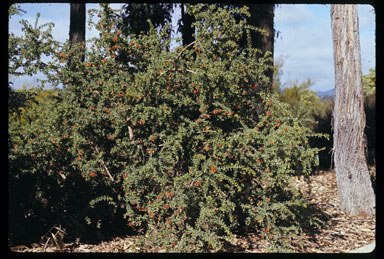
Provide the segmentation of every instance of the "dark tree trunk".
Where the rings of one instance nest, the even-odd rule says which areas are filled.
[[[166,24],[171,22],[172,18],[173,4],[171,3],[128,3],[123,6],[122,14],[123,22],[122,29],[127,35],[132,34],[140,35],[138,34],[143,33],[148,35],[150,28],[149,24],[146,19],[150,19],[152,24],[155,28],[163,28]]]
[[[261,49],[264,53],[268,51],[271,53],[272,59],[274,52],[274,37],[275,33],[274,28],[274,4],[250,4],[248,5],[251,16],[248,21],[249,25],[257,27],[266,31],[266,35],[256,31],[251,31],[251,35],[252,45],[253,48]],[[273,69],[270,69],[267,73],[267,75],[270,81],[272,85],[273,79]],[[273,67],[273,59],[271,64]]]
[[[252,47],[260,49],[264,52],[269,51],[273,54],[274,48],[274,4],[250,4],[248,5],[251,16],[248,22],[251,25],[259,28],[265,30],[268,34],[263,35],[258,32],[251,31]]]
[[[192,23],[195,22],[195,18],[187,13],[184,9],[185,8],[184,4],[181,4],[181,9],[182,21],[183,23],[181,33],[182,31],[183,46],[187,45],[195,40],[193,34],[195,33],[195,29],[196,28],[192,27]]]
[[[86,22],[86,12],[85,3],[71,3],[70,6],[70,23],[69,36],[72,47],[73,46],[77,44],[85,42]],[[84,62],[84,55],[82,55],[80,59]]]
[[[342,210],[351,215],[357,215],[361,214],[370,215],[375,215],[375,197],[370,178],[364,153],[363,138],[364,140],[365,117],[363,101],[363,93],[361,63],[357,6],[355,5],[331,5],[331,21],[334,55],[335,77],[335,102],[333,115],[334,121],[333,128],[334,160],[339,196]]]

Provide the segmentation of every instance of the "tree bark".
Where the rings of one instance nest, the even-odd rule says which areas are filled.
[[[251,15],[249,21],[248,21],[250,25],[257,27],[266,31],[268,33],[263,35],[258,32],[251,31],[252,47],[260,49],[264,52],[269,51],[273,53],[274,49],[274,4],[250,4],[248,5]]]
[[[261,49],[264,53],[268,51],[271,52],[272,58],[274,54],[274,37],[275,33],[274,28],[274,10],[275,4],[248,4],[249,9],[251,16],[248,21],[249,25],[251,25],[259,28],[265,30],[268,34],[262,34],[259,32],[251,31],[251,35],[252,45],[253,48]],[[272,85],[273,79],[273,74],[274,70],[272,69],[268,70],[266,74],[270,80]],[[273,59],[271,64],[273,67]]]
[[[185,5],[183,4],[181,4],[181,13],[183,25],[182,26],[182,32],[183,46],[185,46],[194,41],[195,40],[193,34],[195,33],[195,29],[196,28],[192,27],[192,23],[196,21],[195,20],[194,16],[189,15],[184,9],[185,9]]]
[[[333,126],[334,160],[338,190],[342,210],[350,215],[375,215],[375,197],[370,178],[366,161],[364,154],[363,139],[365,124],[365,117],[363,101],[363,93],[360,48],[358,25],[358,15],[356,5],[331,5],[331,23],[334,54],[335,78],[335,101],[333,115],[334,122]]]
[[[85,42],[86,22],[86,12],[85,3],[71,3],[70,6],[70,21],[69,36],[71,44],[71,46],[73,46],[77,44]],[[82,55],[80,59],[84,62],[84,55]]]

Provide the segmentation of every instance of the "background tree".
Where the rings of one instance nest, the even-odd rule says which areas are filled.
[[[179,26],[179,30],[182,34],[183,44],[185,46],[194,41],[194,37],[195,29],[192,25],[195,21],[195,20],[194,16],[191,15],[186,12],[186,9],[184,4],[181,4],[180,8],[181,10],[181,19],[180,19],[178,24]]]
[[[255,48],[261,50],[261,55],[263,55],[267,52],[269,52],[271,58],[269,62],[272,68],[267,71],[266,75],[269,79],[270,83],[267,87],[272,89],[274,72],[273,66],[274,40],[275,33],[274,26],[274,12],[275,4],[217,4],[221,7],[227,6],[230,8],[239,8],[247,6],[250,14],[250,16],[245,15],[236,13],[232,14],[237,21],[242,20],[246,20],[247,26],[260,29],[263,31],[257,30],[250,30],[250,35],[251,44],[252,48]],[[241,37],[239,44],[241,49],[247,48],[248,40],[248,36],[245,32]]]
[[[254,48],[261,49],[264,53],[268,51],[271,53],[272,58],[273,58],[274,48],[274,37],[275,33],[274,28],[274,10],[275,4],[250,4],[248,5],[251,15],[249,21],[249,25],[257,27],[267,32],[262,34],[255,31],[251,31],[252,47]],[[271,83],[273,82],[273,69],[270,69],[266,74],[269,78]],[[273,59],[271,64],[273,67]]]
[[[365,124],[365,118],[363,100],[363,92],[359,36],[358,27],[358,15],[356,5],[331,5],[331,23],[334,53],[335,73],[335,103],[333,115],[334,119],[334,123],[333,127],[334,131],[334,160],[339,194],[342,210],[351,215],[366,214],[370,215],[375,214],[375,197],[372,186],[364,153],[363,140]]]
[[[173,9],[173,3],[158,3],[154,4],[142,3],[130,3],[124,5],[122,11],[123,24],[122,29],[126,35],[131,34],[139,35],[140,33],[149,34],[150,26],[146,19],[150,19],[152,23],[155,28],[159,29],[163,28],[166,24],[171,22]]]
[[[69,35],[71,46],[85,42],[86,22],[86,10],[85,3],[71,3],[70,6],[70,22]],[[81,61],[84,61],[84,55],[80,56]]]
[[[273,85],[273,91],[280,94],[283,84],[281,81],[281,78],[283,74],[283,72],[282,68],[284,64],[284,58],[282,57],[280,57],[275,60],[274,61],[274,66]]]
[[[376,162],[375,160],[376,154],[376,74],[375,69],[370,69],[368,74],[364,75],[363,76],[364,100],[365,113],[366,117],[366,122],[365,133],[367,137],[367,145],[365,148],[367,160],[368,165],[374,166]]]
[[[290,87],[285,88],[281,92],[279,96],[280,101],[284,102],[289,104],[293,112],[295,117],[299,118],[306,126],[311,128],[315,130],[316,124],[315,116],[321,117],[325,117],[326,109],[327,104],[317,96],[316,92],[310,90],[310,86],[314,84],[309,78],[307,80],[299,84],[294,81]]]
[[[173,7],[173,3],[158,3],[154,4],[142,3],[129,3],[124,5],[123,6],[121,12],[121,21],[117,25],[118,29],[125,35],[128,36],[133,34],[137,36],[140,34],[148,35],[150,32],[150,24],[146,21],[149,19],[154,27],[159,31],[163,29],[168,23],[171,23],[172,17]],[[137,63],[136,59],[134,62],[129,56],[128,53],[124,53],[120,52],[117,56],[117,60],[126,63]],[[171,26],[166,29],[168,36],[171,32]]]

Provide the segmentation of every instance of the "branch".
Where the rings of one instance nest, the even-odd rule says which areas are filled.
[[[210,130],[206,130],[202,131],[198,131],[196,132],[197,134],[206,133],[218,133],[216,131]]]
[[[176,58],[171,60],[166,60],[168,61],[172,61],[174,63],[174,67],[172,69],[168,69],[160,74],[160,76],[161,76],[166,73],[170,71],[184,71],[181,69],[177,69],[176,66],[176,60],[178,60],[184,51],[190,47],[191,46],[201,41],[199,40],[195,40],[184,47],[178,54]],[[196,72],[192,70],[188,69],[185,69],[186,71],[191,73],[196,74]]]
[[[105,169],[108,175],[113,182],[114,180],[114,179],[110,173],[108,169],[103,160],[103,159],[100,158],[101,162]],[[100,153],[97,146],[95,144],[95,148],[98,154],[100,154]]]
[[[179,71],[183,71],[183,69],[179,68],[180,69],[171,68],[173,69],[169,69],[161,73],[159,76],[161,76],[166,73],[172,71],[172,72]],[[185,71],[195,74],[198,73],[194,71],[189,69],[185,69]]]
[[[189,69],[186,69],[186,71],[191,73],[196,74],[196,72]]]
[[[193,45],[200,41],[201,40],[196,40],[192,42],[187,45],[181,50],[176,59],[178,59],[184,51],[192,45]]]

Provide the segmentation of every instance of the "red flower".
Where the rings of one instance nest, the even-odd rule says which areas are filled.
[[[169,198],[174,196],[175,195],[174,192],[170,192],[166,191],[166,196]]]
[[[211,172],[214,173],[218,170],[212,165],[211,168]]]

